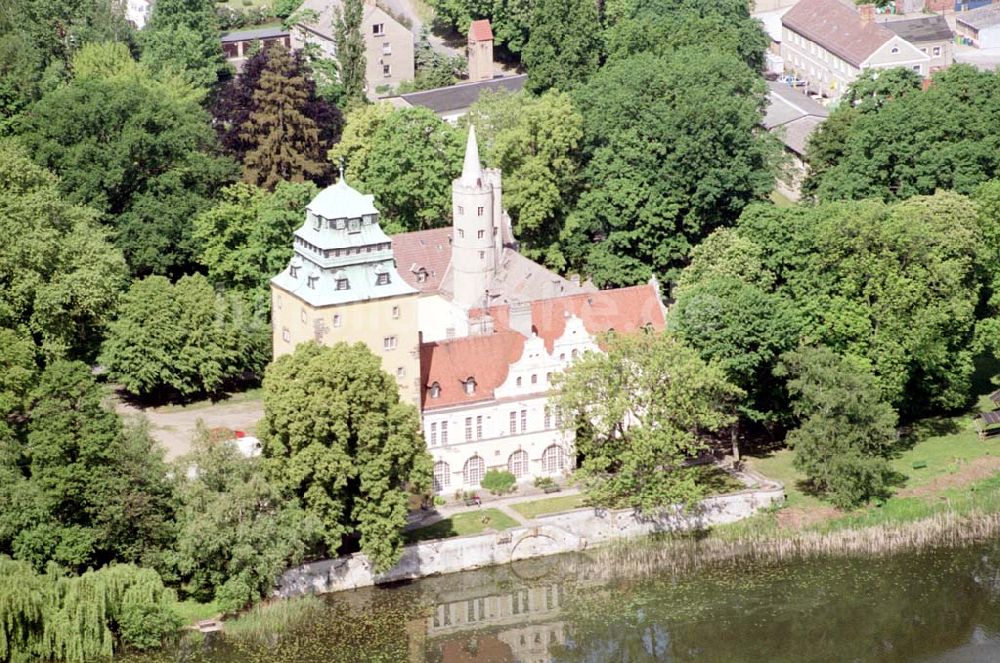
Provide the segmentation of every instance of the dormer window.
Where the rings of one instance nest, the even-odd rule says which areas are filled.
[[[318,280],[319,277],[316,275],[310,275],[307,280],[307,284],[309,288],[311,288],[315,289],[315,285]]]
[[[350,290],[349,282],[348,278],[337,278],[336,281],[336,290]]]
[[[386,285],[390,283],[389,275],[386,271],[381,273],[377,274],[377,278],[376,285]]]
[[[299,270],[299,266],[295,265],[291,265],[289,268],[289,273],[292,278],[297,278],[298,270]]]
[[[348,220],[348,232],[354,233],[356,232],[360,232],[360,219],[354,218]]]
[[[416,274],[416,279],[418,283],[423,283],[427,281],[428,275],[427,270],[421,267]]]
[[[469,395],[474,394],[476,389],[476,383],[473,377],[471,375],[464,383],[465,393]]]
[[[430,387],[430,396],[432,399],[436,399],[440,397],[441,388],[439,382],[434,382]]]

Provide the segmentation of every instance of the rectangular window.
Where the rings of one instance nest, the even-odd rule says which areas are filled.
[[[448,441],[448,421],[441,421],[441,445],[447,445]]]
[[[376,285],[384,285],[389,284],[389,274],[385,272],[377,274],[377,280]]]
[[[509,430],[510,434],[516,434],[517,413],[511,410],[509,420]]]
[[[382,54],[385,55],[391,55],[392,51],[391,47],[391,43],[387,42],[385,42],[382,46]]]
[[[544,429],[548,430],[551,426],[551,411],[547,406],[544,410]]]
[[[388,64],[384,64],[382,68],[384,77],[390,77],[391,75],[391,66]]]
[[[483,420],[482,416],[476,416],[476,439],[482,439],[483,427]]]
[[[457,209],[458,215],[464,215],[464,207],[462,206],[458,206]]]
[[[396,376],[401,379],[406,377],[405,376],[405,368],[403,367],[398,367],[396,371]]]
[[[521,433],[525,432],[527,427],[527,410],[521,410],[520,415]]]
[[[942,52],[942,50],[940,46],[935,46],[932,51],[934,56],[940,56]]]
[[[341,278],[336,280],[336,290],[349,290],[349,283],[348,279]]]
[[[337,328],[341,327],[342,323],[342,319],[340,314],[335,314],[333,317],[333,327]]]
[[[282,333],[282,337],[283,341],[287,343],[290,342],[290,332],[288,328],[283,328]]]
[[[384,338],[383,342],[384,344],[384,350],[394,350],[397,346],[397,340],[395,336],[389,336]]]
[[[458,232],[459,238],[464,238],[464,230],[462,229],[458,229]]]
[[[372,34],[376,36],[380,36],[384,34],[384,23],[372,24]]]
[[[437,422],[431,423],[430,430],[430,442],[431,446],[435,446],[437,443]]]
[[[484,207],[481,206],[477,208],[477,215],[481,217],[482,216],[484,215]]]
[[[307,315],[305,309],[301,309],[300,312],[300,318],[302,323],[306,323],[307,321]]]
[[[555,411],[555,423],[556,427],[561,427],[562,423],[562,415],[561,411],[557,408]]]
[[[465,441],[472,441],[472,417],[465,417]]]
[[[479,239],[483,239],[484,237],[485,231],[483,230],[478,230],[477,232],[477,236]]]
[[[393,306],[392,309],[392,315],[393,319],[399,319],[400,317],[400,307],[398,306]]]

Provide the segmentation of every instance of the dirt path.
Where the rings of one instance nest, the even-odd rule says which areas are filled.
[[[211,405],[198,404],[187,408],[140,408],[118,401],[116,408],[120,415],[145,414],[150,423],[153,436],[165,447],[167,459],[171,460],[189,451],[198,421],[202,420],[208,428],[223,427],[253,433],[257,423],[263,415],[263,403],[259,400],[249,400],[235,403],[222,403]]]

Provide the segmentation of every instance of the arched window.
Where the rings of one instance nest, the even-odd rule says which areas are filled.
[[[571,353],[571,357],[572,359],[576,359],[578,355],[578,351],[575,349],[573,349]]]
[[[476,383],[473,377],[470,376],[465,382],[465,390],[466,394],[474,394],[476,389]]]
[[[518,387],[522,386],[522,376],[521,378],[520,376],[516,378],[516,386]]]
[[[437,382],[433,382],[430,387],[430,397],[433,399],[439,398],[441,390],[440,384]]]
[[[522,450],[519,450],[510,455],[508,462],[508,471],[517,478],[521,478],[527,474],[528,470],[528,456],[526,452]]]
[[[562,447],[555,445],[551,445],[542,453],[542,468],[544,472],[551,474],[557,473],[563,470],[565,463],[565,456]]]
[[[465,464],[463,470],[463,477],[464,483],[468,486],[475,487],[479,486],[485,474],[485,463],[482,457],[477,455],[468,459]]]
[[[448,463],[439,460],[434,466],[433,478],[434,490],[439,492],[449,487],[451,478],[450,468]]]
[[[531,377],[531,384],[533,385],[537,384],[537,374],[532,374]]]

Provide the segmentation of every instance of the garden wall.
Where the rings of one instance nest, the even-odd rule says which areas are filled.
[[[406,546],[398,564],[383,575],[373,575],[366,556],[359,554],[311,563],[286,571],[278,581],[275,596],[287,597],[311,593],[326,593],[441,574],[458,572],[530,558],[579,551],[615,540],[648,535],[653,533],[686,531],[735,522],[785,500],[782,485],[767,481],[760,487],[735,493],[707,498],[691,511],[685,512],[678,508],[655,517],[643,516],[630,509],[613,511],[589,508],[542,516],[535,519],[533,526],[515,528],[496,533],[474,535],[422,542]]]

